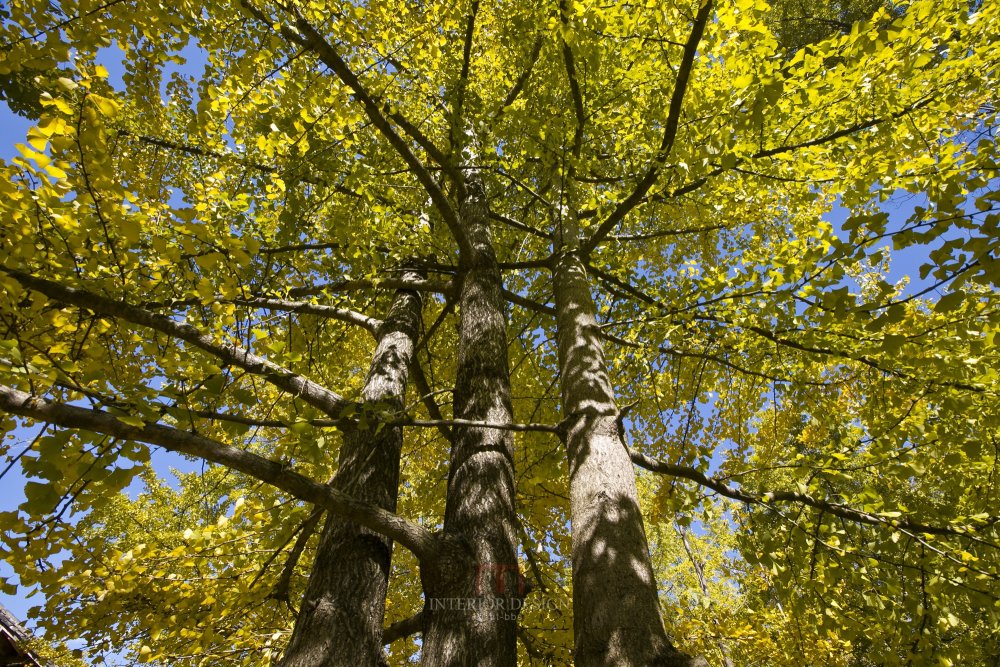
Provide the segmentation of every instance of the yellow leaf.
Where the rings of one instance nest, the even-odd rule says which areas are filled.
[[[141,428],[145,426],[145,422],[142,418],[132,415],[117,415],[118,421],[130,426]]]
[[[28,130],[27,139],[29,144],[38,151],[44,151],[48,142],[47,136],[37,128],[32,128]]]
[[[51,176],[56,179],[64,179],[67,177],[67,173],[62,169],[52,164],[50,164],[45,166],[46,172]]]
[[[141,227],[138,220],[131,218],[126,218],[121,226],[120,230],[124,238],[128,243],[133,245],[139,242],[141,235]]]
[[[96,94],[92,94],[89,99],[90,99],[104,117],[113,117],[117,114],[119,107],[118,103],[108,98]]]

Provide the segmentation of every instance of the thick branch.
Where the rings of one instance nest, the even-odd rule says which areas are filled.
[[[678,130],[681,111],[696,52],[712,10],[713,0],[704,0],[693,23],[692,30],[685,45],[672,96],[660,146],[651,166],[647,172],[630,195],[620,202],[605,221],[584,245],[584,249],[589,252],[607,236],[624,218],[627,214],[643,201],[650,188],[655,184],[661,168],[671,151]]]
[[[348,401],[318,384],[252,353],[241,346],[231,343],[218,342],[189,324],[173,320],[138,307],[78,288],[67,287],[46,279],[35,277],[23,272],[5,267],[0,267],[3,271],[26,287],[41,293],[55,301],[150,328],[186,342],[214,356],[223,362],[262,377],[275,386],[296,396],[331,416],[338,416]]]
[[[232,303],[264,309],[296,313],[303,313],[315,315],[357,325],[376,335],[382,321],[351,310],[312,303],[260,297],[248,299],[233,299]]]
[[[406,280],[389,278],[377,281],[360,279],[313,285],[288,290],[288,295],[292,297],[308,296],[325,292],[341,292],[377,288],[401,290],[429,291],[447,294],[452,290],[452,283],[448,281],[420,280]]]
[[[157,445],[171,451],[197,457],[232,469],[269,484],[301,500],[314,504],[390,538],[412,551],[422,563],[433,557],[435,540],[432,533],[424,528],[388,511],[359,501],[340,491],[310,479],[291,470],[283,464],[194,433],[158,424],[145,424],[141,427],[127,424],[109,413],[48,401],[0,384],[0,408],[12,414],[39,421],[43,421],[65,428],[76,428],[127,440]]]
[[[965,528],[954,528],[943,526],[934,526],[899,518],[895,518],[856,509],[844,505],[813,497],[805,493],[784,491],[748,493],[730,486],[723,482],[707,476],[694,468],[669,463],[653,458],[634,450],[630,450],[630,457],[635,464],[650,471],[693,481],[728,498],[749,504],[773,507],[779,503],[796,503],[812,507],[855,523],[880,526],[928,534],[970,537],[970,531]]]
[[[388,645],[395,641],[399,640],[417,633],[421,631],[424,623],[423,611],[418,613],[408,618],[396,622],[384,629],[383,636],[383,644]]]
[[[296,16],[295,24],[301,35],[293,36],[299,43],[310,48],[326,66],[330,68],[336,75],[354,94],[357,100],[361,103],[373,125],[382,133],[412,171],[426,191],[454,237],[463,255],[470,255],[473,250],[471,243],[464,229],[460,223],[456,212],[430,173],[413,152],[408,144],[396,131],[383,113],[383,106],[369,92],[331,44],[306,20],[300,16]]]

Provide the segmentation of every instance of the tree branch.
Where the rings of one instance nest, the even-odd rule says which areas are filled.
[[[308,296],[322,293],[327,291],[340,292],[378,288],[402,290],[429,291],[447,294],[451,292],[453,285],[450,281],[416,280],[406,280],[389,278],[376,281],[361,279],[335,282],[290,289],[287,294],[292,297]]]
[[[315,315],[361,326],[375,336],[382,321],[351,310],[306,302],[292,301],[272,298],[261,297],[246,299],[232,299],[231,303],[265,309],[296,313],[303,313]]]
[[[387,627],[383,632],[383,645],[388,645],[396,641],[420,632],[423,626],[424,620],[423,611],[418,613],[406,619],[394,623]]]
[[[528,233],[548,241],[552,241],[552,236],[549,234],[528,225],[524,223],[495,212],[491,210],[488,215],[491,219]]]
[[[448,439],[452,438],[449,427],[457,426],[487,428],[517,432],[542,432],[561,433],[560,426],[551,424],[511,422],[507,423],[471,420],[454,418],[450,419],[444,418],[435,404],[434,410],[439,416],[432,419],[420,419],[404,416],[377,420],[387,426],[402,426],[445,429],[442,433]],[[248,426],[270,428],[287,428],[294,424],[287,421],[272,419],[259,419],[236,414],[221,413],[203,410],[189,410],[188,413],[204,419],[242,424]],[[318,428],[336,428],[343,429],[360,427],[360,420],[352,418],[342,418],[340,419],[310,419],[302,422]]]
[[[726,229],[730,226],[723,224],[717,224],[701,227],[664,230],[648,233],[629,235],[619,235],[610,237],[610,240],[619,241],[643,241],[666,237],[677,236],[689,234],[700,234],[718,230]]]
[[[589,252],[607,236],[624,218],[633,209],[643,201],[650,188],[655,184],[662,166],[670,154],[678,129],[682,106],[698,46],[711,13],[714,0],[704,0],[694,20],[691,32],[685,45],[681,62],[679,67],[660,146],[649,169],[630,195],[620,202],[605,221],[583,245],[584,251]]]
[[[2,266],[1,270],[25,286],[59,302],[150,328],[186,342],[214,356],[223,362],[262,377],[275,386],[296,396],[331,416],[338,416],[349,403],[344,398],[314,382],[270,361],[256,355],[241,346],[231,343],[221,343],[187,323],[179,322],[136,306],[81,289],[63,286],[55,282]]]
[[[430,416],[438,423],[438,430],[448,443],[453,443],[453,433],[451,429],[444,424],[444,419],[439,407],[435,400],[428,381],[418,358],[415,354],[411,363],[410,372],[417,390],[421,394],[421,399]]]
[[[533,42],[529,56],[529,60],[525,69],[521,72],[499,108],[492,115],[490,124],[494,125],[505,112],[517,99],[524,88],[540,55],[541,49],[544,43],[541,35],[538,35]]]
[[[974,538],[967,528],[956,528],[928,525],[906,519],[890,517],[860,510],[825,500],[816,498],[804,493],[786,491],[749,493],[732,487],[723,482],[705,475],[694,468],[668,463],[648,456],[630,448],[629,453],[633,463],[647,470],[666,475],[687,479],[712,490],[725,497],[748,504],[772,507],[779,503],[796,503],[812,507],[855,523],[879,526],[887,528],[908,530],[919,533]],[[1000,517],[991,517],[985,523],[997,521]]]
[[[450,120],[451,124],[452,152],[463,149],[463,142],[459,138],[465,135],[464,118],[464,105],[471,64],[471,52],[475,29],[475,24],[479,9],[479,0],[472,0],[463,43],[463,51],[462,64],[455,94],[455,101]]]
[[[290,595],[291,581],[296,567],[307,544],[319,523],[324,512],[322,508],[316,508],[300,526],[299,533],[291,550],[285,562],[278,580],[270,596],[276,599],[290,604]]]
[[[575,63],[571,46],[562,38],[562,51],[564,63],[571,94],[576,122],[571,152],[574,159],[570,164],[567,174],[568,178],[573,179],[575,172],[575,160],[579,158],[583,143],[584,129],[586,121],[584,102],[581,88],[577,77]],[[561,0],[560,5],[560,17],[564,28],[569,28],[569,19],[567,12],[566,0]]]
[[[118,135],[126,137],[131,137],[141,143],[157,147],[197,156],[221,160],[232,160],[243,166],[263,173],[280,175],[281,171],[278,167],[249,161],[244,157],[234,154],[228,154],[204,148],[194,145],[146,135],[135,134],[126,129],[118,129]],[[307,176],[303,176],[298,178],[303,182],[318,185],[329,185],[324,181]],[[332,186],[340,192],[356,197],[361,197],[361,195],[342,186]]]
[[[902,378],[917,379],[913,374],[881,366],[878,362],[864,355],[858,354],[853,354],[840,350],[809,346],[781,336],[761,327],[753,326],[744,326],[744,328],[776,344],[805,352],[849,360],[856,361],[882,373]],[[978,393],[983,393],[987,391],[987,387],[953,381],[929,379],[931,383],[962,390]],[[919,379],[928,380],[927,376],[923,376]]]
[[[349,88],[361,104],[372,123],[383,135],[412,171],[426,191],[454,237],[461,253],[468,256],[473,252],[472,244],[460,222],[456,212],[428,170],[412,151],[406,141],[396,132],[383,112],[383,106],[369,92],[331,44],[303,17],[295,13],[295,25],[300,34],[291,33],[285,36],[311,49],[323,63],[333,71],[343,84]],[[408,122],[405,127],[414,127]],[[437,156],[441,155],[440,151],[436,151]]]
[[[510,302],[530,310],[552,316],[556,316],[556,310],[552,307],[538,302],[526,297],[524,297],[504,288],[502,292],[505,299]]]
[[[52,402],[0,384],[0,408],[12,414],[68,428],[82,429],[131,441],[148,443],[224,466],[269,484],[296,498],[313,504],[386,536],[407,548],[423,563],[434,557],[436,540],[430,531],[395,514],[356,499],[338,490],[317,482],[291,470],[283,464],[194,433],[158,424],[145,424],[141,427],[127,424],[109,413]]]
[[[823,144],[876,126],[888,120],[895,120],[927,105],[934,100],[933,96],[928,96],[918,102],[888,116],[864,121],[817,138],[794,144],[790,144],[760,151],[750,156],[752,160],[776,155],[804,148]]]
[[[762,150],[736,162],[732,169],[734,169],[750,160],[771,157],[803,148],[821,145],[879,125],[888,120],[895,120],[929,104],[934,98],[929,96],[905,108],[886,117],[876,118],[854,124],[819,137],[794,144],[788,144],[781,146]],[[698,178],[656,198],[660,200],[673,199],[698,189],[710,179],[720,175],[728,170],[721,167],[717,167],[710,172]]]

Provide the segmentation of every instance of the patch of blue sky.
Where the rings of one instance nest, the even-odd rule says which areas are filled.
[[[904,298],[933,288],[939,282],[929,270],[935,263],[933,254],[949,242],[970,240],[976,234],[985,217],[993,211],[980,211],[975,207],[976,196],[1000,188],[1000,179],[994,179],[984,188],[967,196],[961,208],[960,220],[927,223],[945,226],[940,235],[929,244],[915,243],[901,247],[893,245],[893,237],[913,227],[912,217],[919,208],[928,209],[932,206],[926,194],[895,191],[878,209],[889,217],[884,238],[873,241],[867,249],[869,255],[882,249],[887,260],[886,280],[893,285],[905,280],[900,296]],[[845,241],[849,239],[850,212],[838,203],[826,217],[827,221],[833,224],[839,238]],[[856,279],[845,277],[845,283],[855,290],[860,290],[861,286]],[[947,289],[946,284],[937,287],[937,293],[928,293],[927,298],[933,299]]]

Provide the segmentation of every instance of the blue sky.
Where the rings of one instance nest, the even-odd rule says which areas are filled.
[[[16,155],[15,143],[24,142],[27,130],[32,126],[32,122],[13,114],[4,104],[0,104],[0,158],[6,161]],[[0,511],[11,511],[24,501],[23,487],[26,480],[21,473],[20,465],[14,465],[0,481]],[[26,599],[21,595],[11,596],[0,593],[0,602],[19,618],[26,619],[27,608],[37,603],[37,599],[33,601]],[[20,451],[33,436],[32,432],[26,429],[20,429],[17,434],[19,439],[11,449],[12,455]],[[6,562],[0,561],[0,577],[10,577],[12,572]],[[5,461],[0,461],[0,470],[7,465]]]

